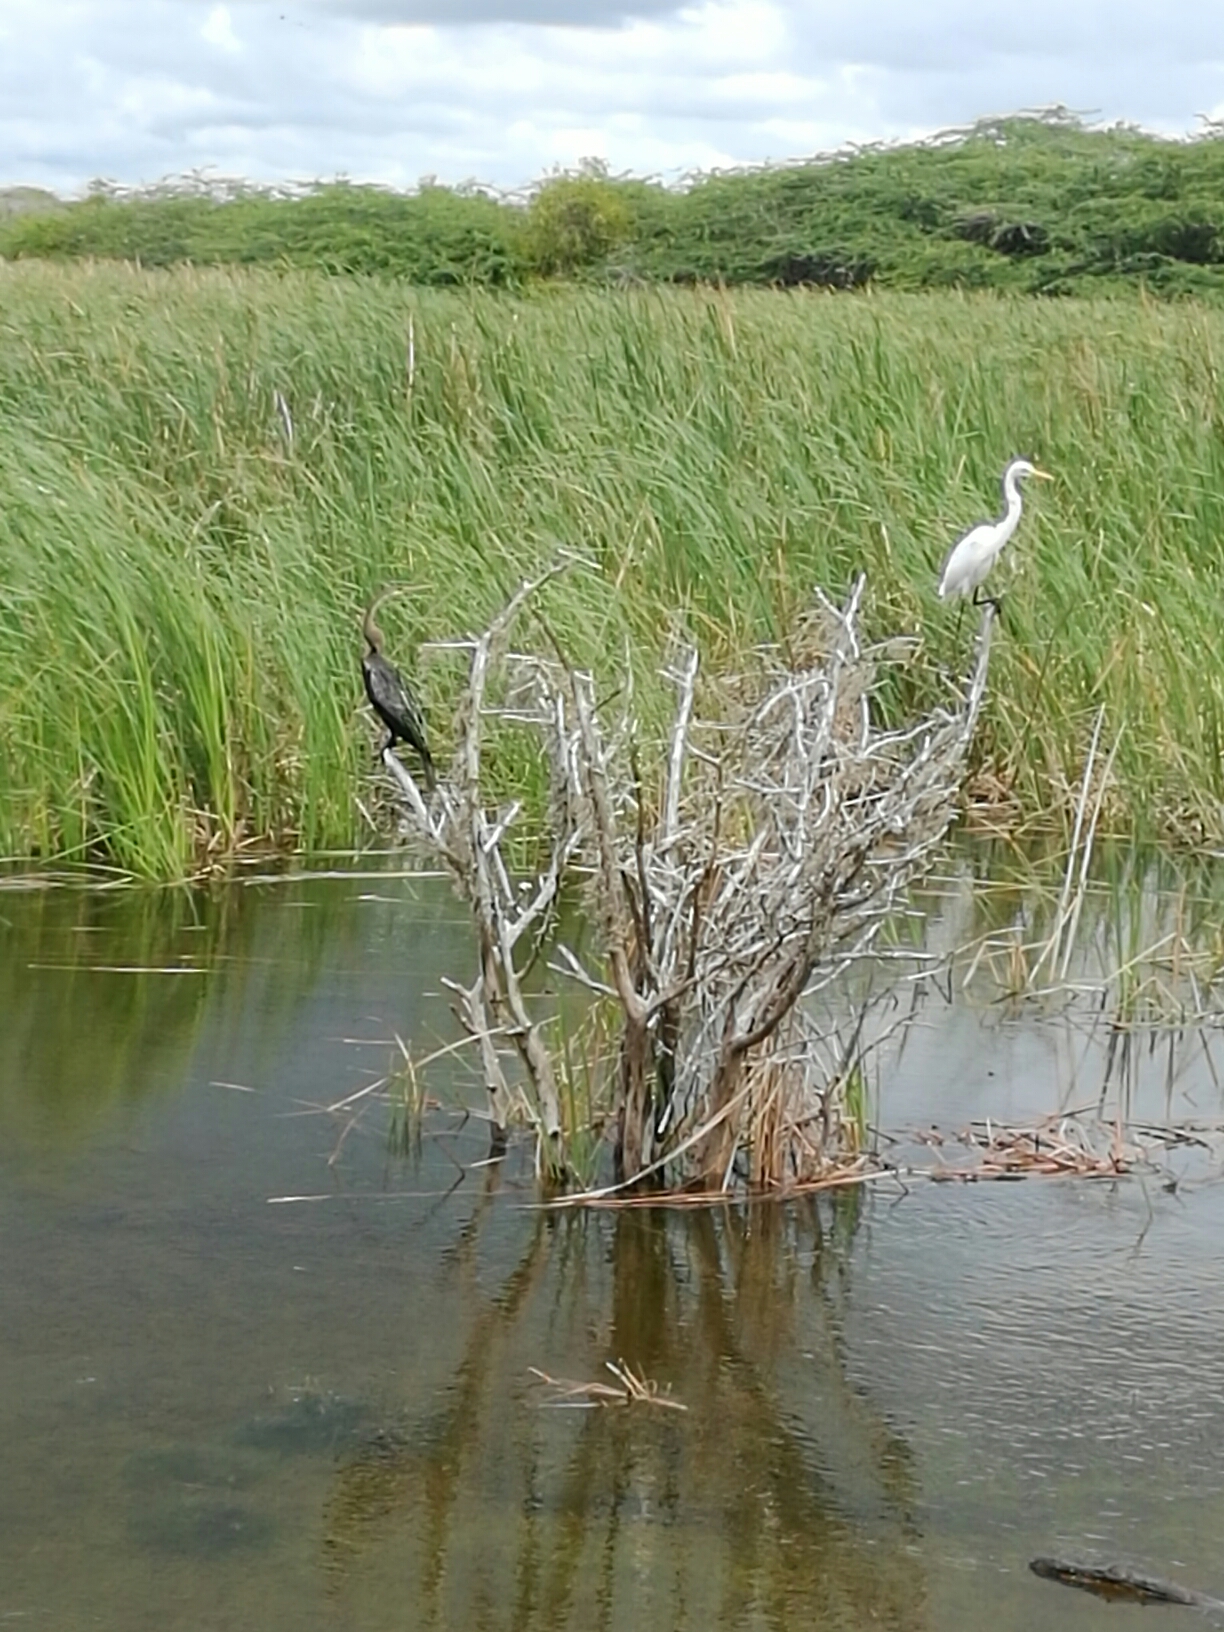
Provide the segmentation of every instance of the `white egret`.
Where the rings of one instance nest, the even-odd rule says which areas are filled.
[[[1015,531],[1022,514],[1022,499],[1018,484],[1021,479],[1030,476],[1045,480],[1054,479],[1025,458],[1015,458],[1005,468],[1002,484],[1006,510],[998,521],[980,523],[969,530],[955,543],[946,561],[938,592],[941,598],[972,594],[974,604],[979,604],[978,590],[995,560]]]

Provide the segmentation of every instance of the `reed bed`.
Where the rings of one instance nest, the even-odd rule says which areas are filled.
[[[1095,733],[1100,827],[1214,842],[1224,826],[1224,549],[1224,315],[1194,307],[940,296],[549,290],[525,299],[315,274],[0,263],[0,853],[15,858],[102,858],[136,874],[177,879],[255,846],[307,850],[368,837],[374,733],[360,700],[358,613],[365,598],[389,580],[413,585],[387,619],[393,654],[418,676],[431,728],[444,747],[458,676],[448,656],[418,647],[482,625],[515,582],[566,545],[594,563],[550,591],[546,619],[575,663],[628,654],[643,735],[661,728],[668,691],[658,672],[668,640],[682,624],[710,665],[733,668],[751,645],[789,638],[816,582],[835,593],[865,569],[870,633],[920,632],[921,647],[879,702],[899,715],[929,706],[963,668],[973,626],[935,598],[938,568],[955,533],[997,506],[997,477],[1009,454],[1032,453],[1060,479],[1032,499],[997,580],[1006,595],[974,786],[1009,830],[1074,823]],[[497,775],[529,791],[543,771],[509,746]]]

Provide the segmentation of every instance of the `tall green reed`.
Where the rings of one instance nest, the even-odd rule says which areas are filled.
[[[1215,656],[1224,597],[1224,400],[1219,381],[1224,318],[1198,308],[936,296],[547,290],[529,299],[424,291],[370,279],[22,264],[0,267],[0,844],[9,856],[101,854],[138,873],[172,877],[250,842],[309,847],[349,842],[361,828],[355,798],[375,740],[360,705],[358,610],[384,581],[412,585],[387,617],[394,653],[419,675],[432,728],[444,744],[453,666],[416,648],[485,619],[520,574],[564,545],[592,560],[547,599],[548,625],[573,658],[610,676],[628,663],[644,738],[658,728],[668,694],[658,672],[670,636],[683,624],[714,664],[733,665],[751,642],[786,638],[816,582],[836,593],[860,567],[869,572],[874,629],[920,631],[922,650],[880,704],[893,712],[929,705],[967,658],[971,629],[933,595],[940,563],[957,531],[997,507],[997,476],[1012,453],[1035,454],[1060,480],[1033,499],[997,576],[1006,600],[980,757],[1033,821],[1058,820],[1074,800],[1097,708],[1120,739],[1106,814],[1113,825],[1217,836],[1221,829],[1224,668]],[[509,741],[495,769],[506,785],[538,774]]]

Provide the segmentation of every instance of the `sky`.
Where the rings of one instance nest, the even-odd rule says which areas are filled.
[[[592,156],[613,169],[674,180],[691,171],[807,156],[857,142],[906,139],[1002,113],[1060,103],[1094,120],[1124,120],[1175,136],[1194,132],[1203,116],[1224,119],[1224,0],[734,0],[370,0],[0,0],[0,186],[36,185],[70,195],[98,177],[132,186],[199,169],[262,182],[347,178],[406,188],[429,176],[449,185],[474,180],[510,190]]]

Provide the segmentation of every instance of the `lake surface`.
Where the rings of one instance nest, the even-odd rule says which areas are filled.
[[[429,1083],[443,1101],[414,1139],[389,1135],[389,1107],[372,1097],[326,1111],[396,1067],[396,1033],[421,1051],[455,1036],[439,974],[468,972],[462,911],[444,886],[388,872],[173,893],[0,890],[0,1626],[66,1629],[591,1629],[1025,1628],[1150,1625],[1197,1612],[1108,1604],[1030,1574],[1037,1553],[1122,1562],[1224,1596],[1224,1194],[1208,1144],[1122,1180],[938,1184],[914,1177],[778,1206],[547,1212],[537,1206],[525,1160],[485,1166],[479,1094],[461,1063],[436,1068]],[[1084,1012],[983,1001],[978,982],[930,994],[878,1070],[878,1119],[887,1128],[1021,1118],[1096,1099],[1106,1081],[1107,1035]],[[1109,1079],[1131,1112],[1219,1122],[1224,1112],[1211,1027],[1153,1033]],[[566,1406],[534,1376],[611,1382],[605,1363],[624,1360],[688,1408]],[[942,932],[962,934],[963,896]]]

